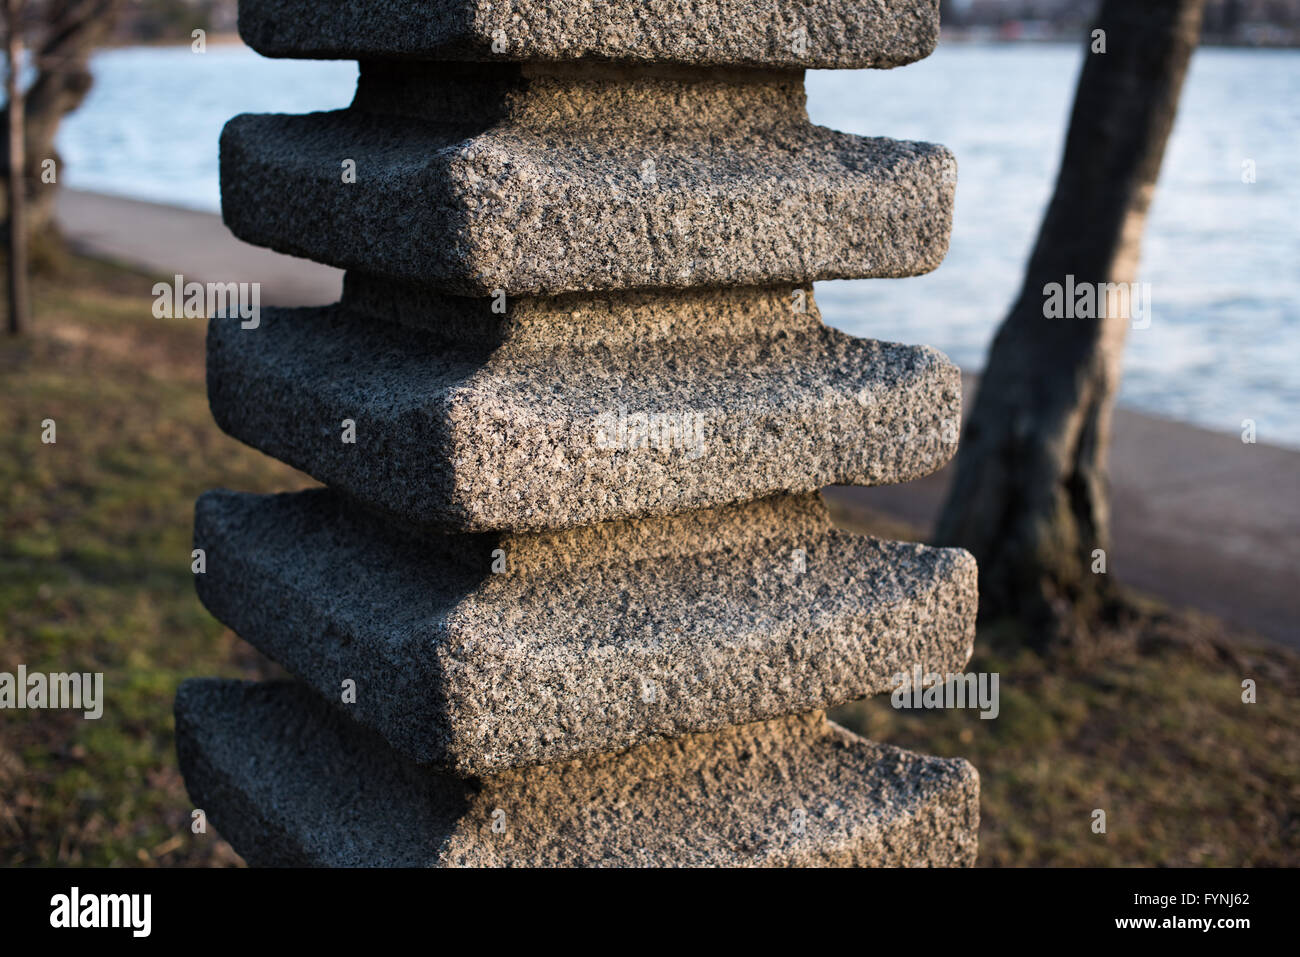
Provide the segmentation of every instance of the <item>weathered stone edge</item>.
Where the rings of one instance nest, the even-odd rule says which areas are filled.
[[[471,296],[540,295],[602,290],[779,284],[848,278],[897,278],[928,273],[942,262],[949,244],[956,178],[956,159],[941,145],[852,136],[810,125],[783,130],[780,142],[752,140],[719,147],[691,141],[639,145],[622,137],[576,147],[503,128],[459,138],[406,119],[342,111],[303,116],[243,115],[228,123],[220,139],[224,221],[238,238],[288,254]],[[343,184],[340,171],[346,158],[357,164],[356,182]],[[652,184],[641,178],[647,156],[657,163]]]
[[[451,559],[421,559],[418,547],[394,553],[392,541],[367,537],[365,522],[333,526],[328,513],[346,505],[316,491],[271,497],[209,491],[196,507],[195,545],[206,552],[207,571],[195,579],[199,595],[211,614],[322,694],[337,701],[344,678],[353,681],[357,700],[344,708],[354,719],[378,731],[408,759],[468,776],[634,746],[652,740],[832,706],[892,689],[897,675],[919,663],[926,672],[952,673],[968,661],[974,638],[977,568],[966,552],[876,541],[836,531],[798,539],[812,568],[786,575],[787,547],[773,553],[768,581],[751,583],[749,566],[711,554],[670,558],[671,568],[699,565],[695,578],[715,578],[716,623],[701,636],[644,646],[635,595],[658,594],[671,606],[675,579],[650,565],[600,565],[599,573],[614,591],[626,580],[629,607],[617,613],[596,605],[584,613],[561,600],[566,584],[591,572],[561,567],[516,581],[490,574],[488,546],[468,542],[454,551],[480,553],[481,584],[450,585],[467,577]],[[833,569],[825,587],[852,567],[847,593],[810,603],[807,630],[785,623],[800,612],[772,605],[754,622],[745,603],[752,588],[766,588],[777,599],[803,577],[822,582],[822,565]],[[632,648],[607,639],[601,655],[588,646],[614,616]],[[355,599],[340,593],[353,569],[365,569],[368,580]],[[765,685],[747,696],[737,690],[760,673]],[[323,528],[320,534],[300,532],[307,514]],[[398,617],[370,606],[395,603],[404,610]],[[880,583],[878,597],[862,585],[874,574]],[[671,633],[674,616],[667,614],[656,628]],[[413,608],[422,587],[435,597]],[[450,546],[429,542],[429,551],[438,555]],[[566,680],[574,670],[585,670],[585,680]],[[723,580],[733,563],[735,581]],[[647,704],[646,681],[655,689]]]
[[[545,61],[596,59],[629,62],[803,68],[889,68],[922,59],[934,51],[939,31],[938,0],[889,0],[867,4],[850,0],[820,0],[799,4],[754,0],[715,0],[677,5],[672,20],[656,21],[630,15],[643,7],[630,3],[581,3],[574,0],[414,3],[409,0],[350,2],[343,0],[240,0],[238,29],[246,43],[263,55],[275,57],[362,59],[368,57],[406,57],[432,60]]]
[[[831,724],[818,714],[763,723],[566,765],[538,768],[464,786],[443,781],[399,761],[379,738],[333,713],[300,686],[197,679],[182,684],[175,703],[177,749],[187,790],[218,831],[253,866],[971,866],[977,853],[979,778],[974,768],[961,759],[932,758],[869,742]],[[692,753],[690,800],[665,801],[661,778],[656,787],[660,803],[648,805],[639,825],[602,831],[602,820],[583,813],[564,783],[567,774],[579,783],[620,778],[620,765],[631,762],[641,774],[648,763],[669,773],[682,753]],[[759,815],[736,819],[735,806],[756,796],[730,792],[724,765],[751,739],[760,749],[792,744],[783,759],[842,791],[811,790],[798,776],[781,781]],[[510,847],[510,826],[521,829],[520,814],[534,835],[534,847]],[[724,763],[721,775],[698,775],[699,752]],[[524,806],[493,809],[499,793],[532,798]],[[499,844],[492,826],[499,809],[507,839]],[[661,841],[658,849],[641,847],[652,834]],[[709,778],[701,804],[698,784]],[[664,831],[673,832],[665,854]],[[578,800],[600,800],[599,791]]]
[[[622,362],[619,352],[536,352],[537,372],[563,367],[564,382],[534,395],[520,384],[520,359],[511,366],[474,365],[474,356],[423,344],[419,332],[343,317],[332,307],[288,312],[265,310],[260,329],[244,330],[237,318],[211,320],[208,342],[208,393],[214,420],[229,434],[388,514],[430,527],[468,531],[577,526],[643,515],[662,515],[786,492],[809,492],[832,484],[877,485],[905,482],[940,469],[955,453],[960,412],[960,378],[957,368],[934,349],[861,341],[825,327],[784,340],[795,364],[792,379],[788,360],[765,378],[753,367],[723,371],[698,365],[704,349],[729,355],[726,340],[668,351],[678,378],[672,396],[609,388],[610,370]],[[692,416],[700,445],[623,447],[619,423],[646,410]],[[693,373],[713,392],[710,401],[694,400],[680,391]],[[343,421],[354,422],[354,443],[342,442]],[[668,358],[656,378],[669,383]]]

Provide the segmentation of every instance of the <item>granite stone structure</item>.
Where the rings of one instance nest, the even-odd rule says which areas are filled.
[[[976,858],[978,775],[964,760],[929,758],[860,739],[826,720],[825,709],[896,687],[899,673],[960,671],[973,651],[977,569],[968,553],[853,535],[833,527],[817,489],[907,481],[940,468],[956,451],[959,371],[934,349],[855,339],[824,326],[811,295],[815,279],[912,276],[934,268],[947,251],[956,163],[942,146],[844,135],[810,124],[804,104],[804,68],[894,67],[927,56],[938,37],[937,0],[372,0],[242,0],[240,32],[266,56],[356,58],[362,63],[355,102],[340,112],[232,119],[220,142],[224,219],[241,239],[348,269],[342,302],[326,308],[263,310],[258,322],[213,318],[207,347],[210,406],[227,433],[316,477],[327,487],[273,497],[214,490],[198,501],[194,544],[206,556],[198,593],[211,613],[299,679],[292,682],[187,681],[175,702],[179,758],[193,801],[248,862],[259,865],[968,865]]]

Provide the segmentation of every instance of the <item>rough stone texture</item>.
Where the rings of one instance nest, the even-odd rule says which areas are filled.
[[[630,747],[648,740],[838,705],[899,686],[895,676],[920,663],[925,672],[952,673],[967,663],[974,639],[977,567],[965,551],[883,541],[833,530],[818,495],[692,512],[676,519],[608,523],[567,533],[429,536],[392,531],[327,490],[274,496],[209,491],[196,508],[195,546],[207,551],[207,572],[197,577],[199,594],[211,612],[245,639],[332,700],[340,700],[344,679],[356,681],[356,702],[345,709],[356,721],[375,728],[406,757],[465,775]],[[504,571],[492,573],[493,550],[500,549]]]
[[[334,0],[240,0],[239,29],[247,44],[266,56],[313,58],[413,57],[440,60],[572,60],[581,58],[722,65],[773,65],[815,68],[891,67],[923,58],[933,50],[939,34],[938,0],[805,0],[799,4],[770,0],[621,0],[596,3],[586,0]],[[798,44],[798,30],[803,29],[807,42]]]
[[[304,681],[287,685],[188,682],[177,695],[177,745],[190,794],[251,864],[580,865],[972,864],[976,850],[978,779],[971,767],[862,741],[826,722],[822,708],[894,687],[897,673],[959,670],[972,654],[977,572],[968,553],[854,536],[831,529],[817,486],[905,481],[938,468],[953,454],[960,408],[958,371],[934,350],[851,339],[822,325],[810,295],[815,279],[911,276],[937,267],[947,249],[957,171],[941,146],[841,134],[810,123],[802,82],[805,67],[897,65],[927,54],[937,38],[936,0],[243,0],[240,31],[263,53],[360,59],[360,82],[350,108],[305,116],[237,116],[221,135],[224,220],[241,239],[350,269],[342,302],[329,308],[264,311],[253,324],[217,318],[209,331],[209,394],[216,419],[231,433],[334,486],[280,497],[211,492],[198,502],[195,537],[207,560],[196,586],[213,613]]]
[[[224,218],[237,237],[287,253],[470,296],[539,294],[633,288],[795,283],[838,278],[897,277],[925,273],[940,264],[949,243],[956,163],[947,149],[929,144],[848,135],[808,124],[798,75],[762,73],[740,79],[690,71],[610,71],[591,68],[463,67],[456,76],[431,76],[397,66],[364,70],[355,105],[349,110],[303,116],[243,115],[229,122],[221,137],[221,169]],[[344,160],[356,163],[356,182],[344,183]]]
[[[401,761],[384,743],[299,685],[200,680],[182,684],[175,703],[179,761],[192,797],[226,839],[253,865],[272,866],[873,866],[974,864],[978,823],[978,774],[964,760],[931,758],[862,740],[814,713],[661,742],[629,751],[465,781],[418,768]]]
[[[852,338],[822,325],[809,290],[797,291],[806,311],[796,314],[790,287],[655,296],[637,294],[516,301],[507,316],[493,316],[490,300],[370,295],[384,285],[350,282],[348,308],[264,311],[258,329],[243,329],[238,318],[212,320],[208,345],[209,397],[215,419],[230,434],[387,513],[430,526],[464,530],[559,527],[749,500],[781,492],[807,492],[833,484],[876,485],[910,480],[941,468],[955,452],[961,411],[959,370],[935,350]],[[355,422],[355,443],[343,442],[343,420]],[[378,316],[412,319],[425,327],[381,321]]]

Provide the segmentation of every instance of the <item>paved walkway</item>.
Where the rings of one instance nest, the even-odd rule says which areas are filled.
[[[1237,436],[1216,433],[1126,409],[1116,410],[1111,457],[1113,543],[1108,570],[1130,586],[1175,604],[1198,608],[1300,649],[1300,453],[1260,444],[1246,445]],[[842,503],[890,514],[928,531],[933,526],[954,470],[950,466],[930,477],[904,485],[878,488],[836,488],[827,493]],[[966,378],[964,404],[970,410],[976,382]]]
[[[339,300],[343,271],[256,247],[236,239],[216,214],[64,188],[58,197],[56,211],[64,232],[79,247],[99,257],[166,274],[180,273],[190,280],[205,282],[260,282],[262,306],[323,305]]]
[[[1242,443],[1236,435],[1224,435],[1122,409],[1116,415],[1112,461],[1114,543],[1110,569],[1130,585],[1176,604],[1199,608],[1297,648],[1300,643],[1300,452]],[[236,241],[217,215],[64,189],[57,209],[66,234],[87,252],[124,263],[201,281],[260,281],[265,305],[320,305],[338,300],[342,272]],[[848,506],[889,513],[926,530],[931,527],[950,475],[948,470],[906,485],[874,489],[836,488],[827,494]]]

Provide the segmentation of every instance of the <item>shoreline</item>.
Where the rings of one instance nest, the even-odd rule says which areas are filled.
[[[1111,455],[1113,526],[1112,569],[1127,585],[1173,604],[1206,611],[1291,647],[1300,648],[1300,592],[1295,583],[1300,553],[1300,451],[1262,444],[1246,445],[1236,434],[1212,432],[1194,425],[1122,407],[1116,410]],[[190,279],[242,277],[262,284],[261,303],[270,306],[309,306],[336,303],[341,293],[343,271],[246,244],[231,236],[218,214],[66,188],[58,195],[57,215],[71,244],[87,254],[164,275],[180,272]],[[826,498],[848,516],[887,516],[927,533],[943,500],[952,465],[933,475],[899,486],[828,489]],[[976,380],[964,375],[963,409],[969,411]]]

